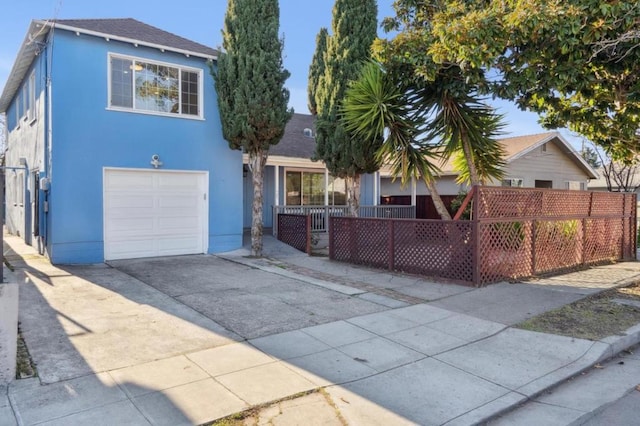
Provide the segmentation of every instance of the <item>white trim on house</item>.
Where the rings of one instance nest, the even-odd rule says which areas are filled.
[[[146,58],[112,52],[107,52],[107,105],[106,110],[133,113],[137,113],[167,117],[204,120],[204,101],[203,70],[199,68],[162,61],[152,60]],[[135,62],[144,63],[173,68],[178,70],[178,95],[179,93],[178,103],[182,109],[182,71],[198,74],[198,114],[175,113],[142,109],[136,109],[136,88],[135,73],[132,77],[132,107],[112,106],[112,58]]]
[[[74,32],[78,35],[82,34],[104,38],[108,41],[110,40],[114,40],[123,42],[137,46],[144,46],[160,50],[162,52],[168,51],[183,54],[188,57],[192,56],[210,60],[217,60],[218,56],[205,54],[164,45],[147,42],[134,39],[85,29],[58,23],[38,20],[34,23],[44,26],[54,26],[55,28]]]
[[[530,146],[507,159],[507,164],[522,157],[551,141],[557,138],[560,142],[566,153],[574,157],[577,161],[587,172],[591,179],[598,179],[598,174],[570,144],[569,142],[565,140],[559,132],[553,132],[543,139]]]

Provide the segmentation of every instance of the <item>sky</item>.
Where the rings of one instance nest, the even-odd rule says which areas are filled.
[[[179,2],[162,0],[150,1],[113,0],[103,1],[73,0],[31,0],[11,1],[5,0],[0,18],[0,89],[4,87],[17,53],[25,37],[31,19],[44,19],[121,18],[130,17],[214,48],[222,45],[221,33],[227,1],[218,0],[192,0]],[[290,92],[290,105],[298,113],[308,113],[306,92],[308,71],[315,47],[315,39],[320,27],[330,28],[333,0],[280,0],[280,30],[285,40],[284,65],[292,73],[286,84]],[[521,111],[507,101],[493,101],[490,103],[506,116],[505,137],[545,132],[537,122],[538,115]],[[378,0],[379,19],[393,15],[392,0]],[[578,150],[580,141],[567,131],[561,132]],[[379,36],[384,37],[384,32],[379,29]]]

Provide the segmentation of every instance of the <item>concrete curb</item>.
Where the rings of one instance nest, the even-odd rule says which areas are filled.
[[[483,424],[495,419],[513,410],[523,403],[534,400],[543,393],[590,369],[594,366],[614,357],[623,351],[635,345],[640,343],[640,323],[624,331],[624,335],[616,336],[610,336],[599,341],[594,341],[592,346],[578,359],[507,394],[481,407],[475,409],[445,424],[448,425],[458,425]],[[580,418],[583,422],[587,419]]]

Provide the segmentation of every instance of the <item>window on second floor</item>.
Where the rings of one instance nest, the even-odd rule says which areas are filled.
[[[181,66],[137,59],[135,58],[110,55],[109,60],[109,107],[114,109],[127,110],[166,115],[172,115],[196,118],[202,118],[202,71]]]

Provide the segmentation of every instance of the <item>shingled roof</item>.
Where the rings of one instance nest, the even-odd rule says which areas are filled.
[[[315,140],[315,134],[314,119],[312,115],[304,114],[294,114],[290,121],[287,123],[283,137],[279,143],[270,148],[269,153],[273,156],[279,156],[292,158],[311,159],[314,154],[316,145]],[[311,130],[312,137],[305,135],[305,129]]]
[[[45,42],[47,36],[52,29],[69,31],[129,43],[206,59],[216,59],[219,51],[136,20],[131,18],[117,18],[115,19],[76,19],[54,20],[32,20],[0,98],[0,113],[5,112],[20,86],[35,57],[41,49],[40,45]]]
[[[147,44],[199,54],[209,57],[214,57],[218,55],[217,51],[209,47],[131,18],[113,18],[111,19],[74,19],[56,20],[52,22],[56,27],[63,28],[68,27],[72,30],[80,29],[101,35],[108,35],[114,37],[118,37]]]

